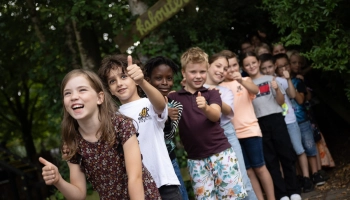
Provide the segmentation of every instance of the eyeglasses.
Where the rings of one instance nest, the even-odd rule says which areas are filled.
[[[279,70],[283,70],[283,68],[286,68],[290,66],[290,65],[291,64],[287,63],[281,66],[277,66],[278,71]]]

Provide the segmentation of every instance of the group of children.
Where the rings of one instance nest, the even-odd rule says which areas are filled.
[[[291,71],[289,59],[285,54],[272,55],[264,54],[258,57],[249,50],[242,55],[242,68],[250,77],[241,77],[238,57],[231,51],[225,50],[209,57],[202,49],[193,46],[181,55],[181,71],[183,78],[183,88],[173,93],[174,76],[179,70],[178,66],[170,59],[160,56],[149,59],[144,66],[130,56],[122,54],[109,55],[103,59],[97,74],[88,70],[78,69],[69,72],[64,78],[61,85],[64,115],[61,125],[64,157],[70,169],[70,181],[68,182],[61,177],[57,167],[43,158],[38,159],[44,165],[42,174],[46,184],[53,185],[68,199],[86,199],[86,179],[90,182],[102,199],[167,199],[171,200],[188,199],[188,195],[183,181],[174,151],[175,147],[173,139],[177,130],[187,155],[188,170],[196,199],[264,199],[263,190],[267,199],[296,200],[301,199],[296,176],[296,156],[302,171],[304,192],[311,191],[314,184],[319,185],[325,183],[318,171],[315,157],[317,153],[311,130],[310,122],[305,114],[303,104],[306,94],[304,85]],[[309,175],[308,163],[313,174]]]

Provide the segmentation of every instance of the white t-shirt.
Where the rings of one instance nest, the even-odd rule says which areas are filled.
[[[286,114],[284,119],[285,119],[286,124],[290,124],[296,122],[296,118],[292,104],[288,95],[285,92],[284,98],[285,96],[285,102],[287,105],[287,114]],[[285,91],[288,89],[288,83],[286,79],[285,78],[277,77],[276,76],[276,81],[280,83]]]
[[[138,131],[139,134],[138,139],[140,147],[141,152],[143,157],[143,163],[148,170],[151,174],[158,188],[164,185],[180,185],[179,181],[177,177],[173,168],[172,163],[168,154],[165,143],[163,130],[165,122],[168,117],[168,110],[167,105],[160,117],[154,112],[154,108],[148,98],[141,98],[141,99],[131,102],[124,104],[119,108],[119,112],[135,120],[134,123],[135,127]]]
[[[228,123],[231,123],[231,119],[233,118],[234,114],[234,106],[233,104],[234,100],[234,96],[232,91],[228,88],[221,86],[217,85],[219,86],[214,86],[219,89],[221,100],[222,98],[222,101],[231,107],[231,113],[228,115],[223,115],[221,112],[220,125],[222,126]],[[210,85],[204,84],[203,86],[209,89]]]

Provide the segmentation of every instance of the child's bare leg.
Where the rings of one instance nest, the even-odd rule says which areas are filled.
[[[252,185],[254,191],[258,199],[259,200],[264,200],[263,194],[261,188],[259,181],[256,176],[255,173],[252,168],[248,168],[250,169],[247,169],[247,173]]]
[[[302,154],[298,156],[298,161],[300,162],[298,162],[302,172],[302,175],[305,177],[310,177],[309,172],[308,165],[308,161],[307,157],[305,153],[302,153]]]
[[[316,173],[318,171],[317,167],[318,169],[317,164],[317,160],[316,156],[312,156],[308,157],[309,164],[311,169],[312,174]]]
[[[257,176],[258,177],[265,192],[268,200],[275,200],[274,189],[274,187],[272,179],[270,174],[265,165],[257,168],[254,168],[254,171]]]

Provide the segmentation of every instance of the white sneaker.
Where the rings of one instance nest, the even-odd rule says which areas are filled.
[[[301,196],[298,194],[293,194],[292,196],[291,194],[290,200],[302,200]]]
[[[285,196],[280,199],[281,200],[289,200],[291,199],[287,196]]]

